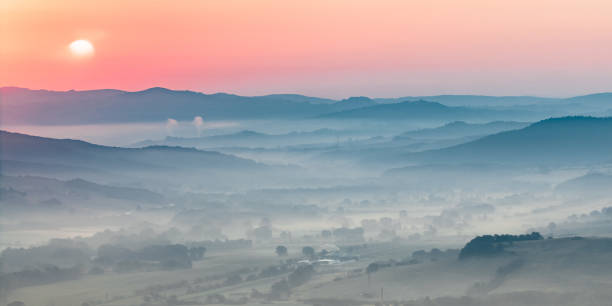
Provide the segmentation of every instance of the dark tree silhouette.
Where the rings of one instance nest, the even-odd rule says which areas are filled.
[[[291,288],[299,286],[307,282],[311,279],[313,274],[315,273],[314,269],[312,265],[304,265],[306,266],[301,266],[299,267],[293,272],[288,276],[288,281],[289,285]]]
[[[278,246],[277,246],[275,250],[277,255],[280,256],[287,256],[288,252],[287,247],[280,245]]]
[[[513,242],[535,240],[540,240],[544,238],[539,232],[532,232],[531,234],[517,235],[491,235],[479,236],[468,242],[460,252],[459,257],[461,260],[472,257],[483,256],[492,256],[500,254],[504,251],[504,244],[512,244]]]
[[[370,286],[371,278],[371,274],[377,272],[380,267],[378,263],[370,263],[366,268],[367,278],[368,282],[368,286]]]
[[[206,251],[206,248],[204,247],[192,247],[194,248],[190,248],[188,252],[191,259],[192,260],[197,261],[195,260],[200,260],[203,258]]]
[[[371,273],[375,273],[380,267],[378,263],[372,263],[368,265],[366,269],[366,273],[371,274]]]
[[[305,246],[304,248],[303,246],[302,253],[303,255],[308,257],[313,258],[315,254],[315,249],[310,246]]]

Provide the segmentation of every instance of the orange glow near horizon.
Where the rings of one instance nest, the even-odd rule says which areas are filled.
[[[249,95],[275,93],[300,93],[319,96],[342,97],[351,95],[388,96],[460,93],[561,96],[612,90],[612,2],[606,0],[564,1],[416,0],[412,1],[306,0],[271,0],[149,1],[5,0],[0,4],[2,33],[0,48],[0,86],[15,86],[61,90],[111,88],[138,90],[155,86],[211,92],[227,92]],[[95,53],[86,60],[77,60],[65,47],[76,39],[86,39],[95,46]]]

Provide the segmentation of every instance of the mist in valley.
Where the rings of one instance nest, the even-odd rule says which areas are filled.
[[[3,123],[0,139],[1,174],[0,181],[0,305],[207,305],[211,304],[344,305],[601,305],[611,298],[609,293],[612,244],[612,190],[612,121],[600,101],[585,102],[595,113],[588,117],[564,107],[566,101],[531,97],[504,100],[503,110],[489,106],[500,98],[443,97],[439,101],[354,98],[339,101],[298,96],[235,97],[236,101],[224,100],[236,113],[220,110],[215,97],[169,90],[154,89],[140,92],[88,94],[88,100],[110,99],[106,109],[92,117],[93,125],[67,121],[64,116],[49,114],[39,125],[29,121]],[[32,103],[33,113],[44,114],[44,101],[61,106],[57,96],[67,100],[66,115],[84,92],[40,92],[3,88],[3,104]],[[162,105],[167,98],[184,103],[180,114],[143,113],[116,122],[102,115],[140,104],[143,95]],[[252,103],[279,110],[272,114],[241,112],[239,103]],[[296,104],[294,113],[278,105]],[[531,103],[540,106],[524,110]]]

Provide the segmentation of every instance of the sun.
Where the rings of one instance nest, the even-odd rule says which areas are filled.
[[[94,51],[94,47],[93,47],[92,43],[87,40],[81,39],[73,41],[74,42],[70,43],[69,48],[72,54],[80,57],[92,55]]]

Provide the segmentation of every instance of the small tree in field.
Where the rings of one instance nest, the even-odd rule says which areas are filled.
[[[278,246],[277,246],[275,251],[278,256],[287,256],[288,252],[287,247],[280,245]]]
[[[372,273],[374,273],[380,269],[378,268],[380,268],[378,263],[372,263],[368,265],[366,269],[368,284],[368,286],[370,286],[371,276]]]
[[[303,246],[302,253],[303,255],[310,258],[313,258],[315,254],[315,249],[309,246],[305,246],[304,248]]]

